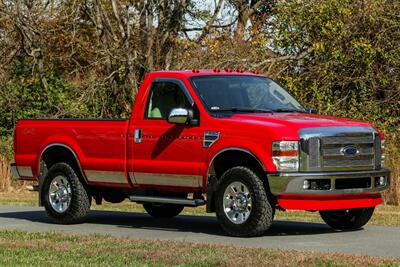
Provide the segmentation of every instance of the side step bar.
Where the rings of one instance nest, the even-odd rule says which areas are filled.
[[[175,198],[162,197],[152,196],[141,196],[132,195],[128,197],[130,198],[129,199],[134,202],[148,202],[155,203],[170,204],[174,204],[187,206],[194,207],[206,204],[206,201],[202,199],[195,199]]]

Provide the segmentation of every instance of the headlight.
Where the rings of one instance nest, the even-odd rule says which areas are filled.
[[[381,140],[381,167],[384,167],[385,155],[385,140]]]
[[[276,167],[278,171],[282,171],[291,172],[298,171],[299,165],[299,160],[298,141],[276,141],[272,143],[272,154],[273,162]]]

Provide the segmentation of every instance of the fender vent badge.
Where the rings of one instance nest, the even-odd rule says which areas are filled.
[[[210,147],[219,139],[220,133],[215,131],[206,131],[204,132],[203,147],[208,148]]]

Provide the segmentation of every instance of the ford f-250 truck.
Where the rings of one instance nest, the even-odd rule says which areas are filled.
[[[388,187],[389,171],[383,168],[384,136],[368,123],[341,118],[318,115],[306,109],[274,81],[255,72],[225,70],[159,71],[149,73],[145,78],[137,95],[130,120],[29,119],[17,121],[14,141],[15,161],[12,165],[13,174],[20,179],[38,181],[39,202],[55,222],[68,224],[80,222],[88,212],[93,198],[99,204],[104,200],[115,204],[126,199],[143,204],[145,210],[154,217],[174,217],[186,206],[206,205],[207,212],[215,212],[221,226],[226,233],[235,236],[254,236],[263,234],[271,225],[276,209],[318,211],[325,222],[335,229],[357,229],[366,224],[372,216],[375,206],[381,203],[381,192]]]

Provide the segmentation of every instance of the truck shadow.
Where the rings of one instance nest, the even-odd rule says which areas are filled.
[[[83,223],[78,225],[84,228],[91,229],[90,225],[102,225],[101,233],[107,234],[107,230],[115,231],[115,227],[130,229],[140,229],[190,233],[198,233],[221,236],[225,235],[219,225],[215,217],[211,216],[200,216],[182,215],[169,219],[156,219],[151,217],[145,213],[135,212],[105,211],[99,211],[91,211]],[[264,236],[280,236],[332,234],[337,232],[326,225],[321,223],[300,222],[288,221],[275,221],[270,229]],[[49,219],[44,211],[38,211],[17,211],[0,213],[0,218],[5,218],[29,221],[41,224],[42,226],[51,224],[55,231],[64,229],[70,226],[55,224]],[[18,225],[24,223],[18,221]]]

